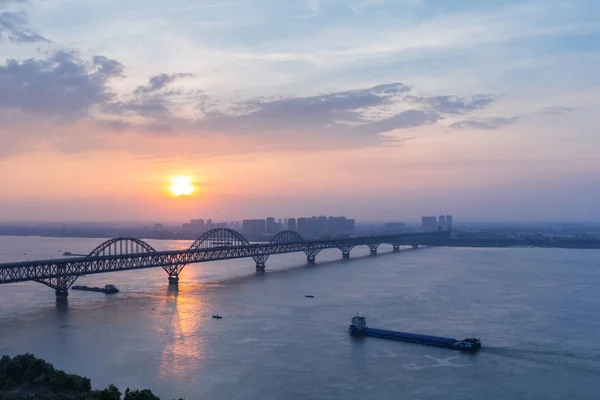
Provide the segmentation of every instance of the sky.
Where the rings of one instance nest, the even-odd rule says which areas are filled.
[[[463,0],[101,0],[0,0],[0,221],[182,221],[199,217],[227,220],[266,216],[345,215],[363,221],[413,221],[423,215],[452,214],[457,221],[600,221],[600,2],[593,0]],[[167,189],[176,176],[189,177],[196,189],[191,196],[174,197]]]

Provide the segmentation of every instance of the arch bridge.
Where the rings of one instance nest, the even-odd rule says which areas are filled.
[[[401,244],[416,247],[423,245],[429,246],[446,245],[450,237],[449,232],[410,233],[342,238],[325,240],[307,241],[295,231],[283,231],[278,233],[267,243],[251,243],[239,232],[229,229],[214,229],[203,234],[187,249],[180,250],[158,251],[146,242],[136,238],[116,238],[108,240],[97,247],[86,256],[47,260],[41,260],[0,264],[0,284],[30,281],[38,282],[53,288],[58,297],[67,297],[69,289],[78,277],[83,275],[148,268],[161,267],[167,272],[169,283],[177,285],[180,274],[186,265],[196,263],[239,258],[253,258],[257,270],[263,271],[270,255],[297,252],[305,253],[308,264],[315,264],[317,256],[322,250],[336,248],[340,250],[344,259],[350,258],[350,252],[354,247],[364,245],[368,246],[372,255],[376,255],[378,247],[382,244],[392,244],[394,251],[398,251]]]

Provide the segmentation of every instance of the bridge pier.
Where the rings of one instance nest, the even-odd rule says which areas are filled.
[[[338,247],[342,252],[342,258],[346,260],[349,259],[350,259],[350,252],[353,248],[355,246],[351,245],[343,245]]]
[[[369,244],[368,246],[370,250],[370,254],[373,256],[377,255],[377,250],[380,245],[381,244]]]
[[[68,289],[57,289],[56,288],[55,293],[57,300],[67,300],[69,294]]]
[[[253,257],[253,259],[256,264],[256,271],[260,270],[264,271],[265,269],[266,262],[269,258],[269,254],[259,254]]]
[[[420,246],[417,244],[412,244],[412,248],[415,249],[416,249]]]
[[[169,275],[168,280],[169,285],[178,285],[179,279],[179,277],[177,276],[170,276]]]
[[[399,252],[400,250],[400,246],[398,245],[393,245],[393,252]]]
[[[311,265],[317,264],[316,263],[316,258],[317,254],[322,250],[319,249],[308,249],[310,250],[306,250],[305,253],[307,257],[307,263]]]

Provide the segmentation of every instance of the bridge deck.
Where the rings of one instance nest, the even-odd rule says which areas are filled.
[[[222,238],[220,238],[217,246],[202,248],[196,243],[189,249],[182,250],[156,251],[144,242],[137,239],[121,239],[135,242],[124,246],[116,239],[106,242],[110,245],[101,245],[88,256],[45,260],[35,260],[0,264],[0,284],[28,281],[38,281],[59,290],[67,290],[77,277],[83,275],[147,268],[163,267],[170,277],[176,277],[186,264],[250,257],[256,261],[258,267],[264,267],[264,263],[270,255],[297,252],[305,252],[309,261],[314,260],[319,251],[336,247],[347,253],[354,246],[365,245],[370,247],[372,252],[376,252],[377,246],[383,243],[389,243],[395,246],[406,245],[425,245],[440,244],[448,236],[448,232],[435,232],[356,237],[352,238],[312,241],[305,241],[296,235],[296,241],[290,242],[277,241],[269,243],[249,244],[239,233],[235,233],[235,246],[221,246]],[[115,250],[116,254],[110,252]]]

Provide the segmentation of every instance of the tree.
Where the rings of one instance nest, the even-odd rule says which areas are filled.
[[[160,400],[160,398],[152,393],[151,391],[147,389],[143,390],[136,390],[132,391],[128,387],[125,392],[125,396],[123,400]]]

